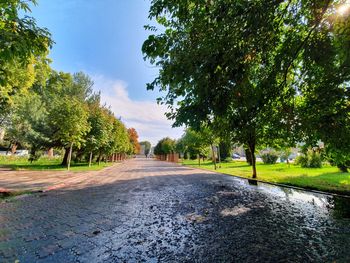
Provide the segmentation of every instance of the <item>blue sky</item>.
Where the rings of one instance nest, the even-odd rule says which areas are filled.
[[[148,32],[144,30],[143,26],[149,23],[148,14],[150,0],[38,0],[38,6],[32,7],[32,14],[36,19],[38,24],[43,27],[47,27],[52,34],[53,39],[56,43],[53,48],[50,55],[53,60],[52,68],[68,72],[84,71],[94,79],[96,91],[101,89],[103,101],[110,105],[117,116],[121,117],[128,127],[136,127],[141,140],[150,140],[153,144],[163,137],[168,136],[176,138],[181,135],[182,129],[170,129],[171,123],[164,116],[165,108],[155,104],[155,100],[160,94],[146,90],[146,83],[152,80],[157,75],[157,70],[142,58],[141,48],[143,41],[148,37]]]

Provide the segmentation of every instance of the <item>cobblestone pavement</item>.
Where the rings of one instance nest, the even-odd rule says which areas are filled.
[[[13,262],[17,259],[21,262],[350,262],[350,207],[349,200],[299,191],[262,184],[252,185],[246,180],[146,159],[135,159],[127,162],[93,178],[97,184],[83,187],[70,187],[44,193],[31,195],[0,203],[0,262]],[[98,184],[99,178],[104,182]]]
[[[40,190],[43,191],[52,189],[72,187],[85,187],[98,184],[104,184],[116,179],[114,172],[115,168],[120,163],[116,163],[112,166],[98,171],[82,171],[78,172],[74,171],[27,171],[0,170],[0,191],[36,191]],[[111,174],[115,176],[105,176]],[[94,179],[98,178],[98,180]]]

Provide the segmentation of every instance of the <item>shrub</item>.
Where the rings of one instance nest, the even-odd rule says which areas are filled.
[[[277,162],[278,156],[276,153],[272,152],[269,152],[261,154],[261,156],[260,156],[264,164],[275,164]]]
[[[308,150],[308,152],[304,155],[298,156],[295,163],[301,165],[301,167],[306,168],[321,168],[322,166],[322,158],[320,154],[321,153],[315,152],[312,150]]]
[[[299,166],[306,168],[304,167],[308,167],[308,157],[305,155],[299,155],[301,156],[297,156],[295,160],[295,164],[301,165]]]
[[[322,158],[320,154],[315,152],[312,154],[311,155],[309,159],[309,167],[312,168],[321,168],[322,166]]]
[[[30,163],[34,163],[32,162],[35,161],[39,160],[40,156],[41,158],[42,153],[39,151],[32,151],[30,154],[29,159],[28,157],[28,161],[30,161]]]
[[[224,162],[232,162],[232,158],[230,157],[228,157],[224,159]]]

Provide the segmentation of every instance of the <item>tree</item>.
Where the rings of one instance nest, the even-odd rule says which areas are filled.
[[[4,104],[0,106],[6,106],[4,111],[0,111],[1,118],[0,122],[6,130],[6,139],[11,144],[13,152],[18,145],[30,148],[31,155],[30,159],[34,160],[39,156],[37,151],[57,148],[66,150],[61,164],[69,167],[74,149],[76,161],[88,156],[90,167],[92,162],[93,155],[98,156],[97,161],[106,160],[115,153],[130,154],[135,151],[134,147],[131,143],[128,132],[124,124],[114,116],[113,112],[105,106],[100,104],[100,93],[93,92],[93,82],[89,76],[81,72],[73,74],[53,71],[49,66],[49,61],[43,56],[38,56],[28,66],[28,70],[22,68],[22,64],[18,62],[18,69],[12,64],[12,78],[8,84],[10,88],[14,86],[22,86],[21,91],[11,95],[7,99],[4,89],[0,90]],[[132,133],[133,142],[137,141],[137,133],[133,128]]]
[[[34,18],[28,16],[20,17],[20,13],[26,13],[30,12],[29,3],[36,4],[35,0],[24,1],[20,0],[6,0],[0,2],[0,33],[1,37],[0,46],[0,113],[3,113],[11,102],[13,96],[31,86],[33,79],[35,69],[34,65],[39,61],[44,61],[51,45],[53,44],[50,34],[47,29],[38,27]]]
[[[300,69],[299,80],[300,78],[298,105],[297,109],[300,123],[302,123],[301,138],[308,146],[315,146],[319,140],[325,143],[326,156],[331,163],[338,166],[340,170],[346,172],[350,166],[350,147],[349,143],[350,137],[350,105],[349,101],[350,95],[349,83],[350,79],[350,55],[349,50],[350,40],[349,36],[350,26],[350,17],[332,13],[331,12],[320,27],[315,30],[309,42],[306,46],[303,55],[304,64]]]
[[[228,140],[221,140],[219,144],[220,154],[220,155],[221,160],[224,160],[228,158],[231,158],[232,150],[232,145],[230,141]]]
[[[326,38],[322,32],[328,26],[327,33],[332,27],[332,21],[326,20],[338,1],[323,0],[319,1],[264,1],[260,0],[250,1],[236,1],[224,0],[199,2],[195,1],[175,1],[153,0],[149,14],[151,19],[155,18],[160,25],[166,29],[158,33],[155,27],[147,27],[156,33],[152,33],[144,43],[143,50],[146,59],[160,68],[159,74],[154,81],[148,84],[148,89],[158,88],[167,94],[160,100],[171,108],[167,118],[173,119],[175,127],[184,124],[196,129],[204,122],[209,122],[228,135],[233,143],[245,144],[251,154],[253,178],[257,177],[255,158],[256,147],[278,139],[290,140],[294,144],[301,124],[297,111],[297,103],[301,88],[312,90],[302,79],[311,79],[316,86],[318,80],[315,74],[303,76],[303,72],[310,73],[310,62],[306,55],[312,51],[316,58],[321,58],[317,45],[325,46],[335,34],[329,33]],[[335,94],[329,94],[335,101],[340,102]],[[319,131],[320,127],[311,126]],[[313,73],[317,73],[318,64]],[[316,136],[321,137],[319,132]]]
[[[138,141],[138,135],[135,129],[133,128],[129,128],[128,131],[130,141],[133,147],[132,154],[138,154],[140,151],[140,145]]]
[[[91,166],[93,154],[100,153],[102,149],[108,145],[110,138],[112,127],[110,121],[106,112],[104,108],[99,105],[99,101],[89,104],[89,113],[88,122],[91,128],[89,132],[87,133],[84,146],[86,151],[88,151],[89,157],[89,166]]]
[[[182,143],[186,147],[186,151],[190,153],[191,156],[197,156],[199,164],[200,166],[200,158],[204,158],[204,157],[208,156],[209,150],[210,142],[208,142],[207,137],[204,137],[202,133],[189,129],[186,129],[185,133],[182,137],[181,139]]]
[[[40,98],[37,94],[31,93],[26,96],[19,96],[16,99],[17,103],[9,114],[8,119],[5,125],[6,131],[6,140],[11,144],[13,154],[18,146],[30,147],[33,153],[40,148],[40,144],[45,140],[37,130],[38,128],[38,122],[42,119],[45,114],[45,110],[41,106]]]
[[[75,98],[65,97],[60,100],[56,101],[49,113],[49,124],[55,131],[53,138],[60,141],[64,146],[69,149],[67,161],[67,165],[68,171],[70,168],[70,161],[71,161],[73,145],[79,148],[84,141],[85,135],[89,132],[90,128],[88,121],[88,111],[85,105]],[[63,165],[65,164],[63,161]]]
[[[266,129],[268,117],[272,115],[272,103],[279,97],[273,78],[269,76],[270,67],[261,67],[262,62],[273,59],[268,51],[275,47],[275,42],[280,34],[276,27],[275,35],[269,34],[269,30],[273,29],[275,8],[276,4],[257,1],[252,4],[248,2],[217,1],[208,3],[196,4],[186,1],[173,2],[166,1],[161,5],[158,1],[154,1],[150,11],[150,17],[156,17],[161,25],[166,27],[165,33],[150,36],[144,43],[143,50],[151,62],[161,67],[159,76],[147,87],[151,89],[158,87],[162,90],[167,90],[167,94],[162,100],[174,109],[167,116],[175,120],[175,126],[184,124],[196,128],[203,122],[210,120],[214,121],[221,130],[225,130],[235,142],[241,142],[247,144],[253,156],[258,139],[262,138],[262,132]],[[173,107],[174,99],[183,98],[180,102],[178,107]],[[255,160],[253,166],[253,177],[256,177]],[[258,79],[264,74],[268,79]],[[242,28],[242,24],[246,24],[246,29]],[[173,10],[168,15],[167,10]],[[250,12],[243,12],[246,8]]]
[[[115,148],[117,153],[128,154],[130,154],[132,152],[133,148],[133,146],[129,139],[129,136],[128,131],[126,127],[123,122],[118,119],[115,119],[114,122],[114,128],[116,132],[114,134]]]
[[[151,143],[147,141],[143,141],[139,143],[141,144],[140,145],[144,147],[144,152],[147,157],[150,152],[151,148]]]
[[[154,149],[154,154],[157,155],[166,155],[172,153],[175,149],[176,141],[168,137],[164,137],[166,138],[161,139],[157,144]]]

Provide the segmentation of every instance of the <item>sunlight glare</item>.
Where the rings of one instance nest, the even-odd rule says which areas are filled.
[[[338,7],[338,13],[342,16],[343,16],[349,13],[350,7],[350,0],[347,1],[343,4]]]

